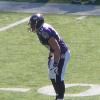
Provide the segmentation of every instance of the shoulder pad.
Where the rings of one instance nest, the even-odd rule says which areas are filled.
[[[49,34],[46,32],[42,32],[42,37],[46,39],[49,39]]]

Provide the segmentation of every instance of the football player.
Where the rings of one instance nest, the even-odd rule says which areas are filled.
[[[44,18],[42,14],[35,14],[31,16],[29,22],[30,27],[31,31],[36,33],[39,39],[41,44],[47,47],[50,52],[49,54],[48,65],[48,69],[49,77],[51,81],[53,86],[56,93],[56,99],[54,100],[64,100],[65,87],[64,80],[64,76],[66,67],[70,58],[70,51],[66,44],[64,42],[61,38],[56,30],[50,25],[46,23],[44,23]]]

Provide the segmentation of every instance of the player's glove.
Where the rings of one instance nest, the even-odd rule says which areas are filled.
[[[51,72],[56,74],[56,75],[60,74],[58,72],[58,64],[54,62],[52,69],[51,67],[50,70]]]

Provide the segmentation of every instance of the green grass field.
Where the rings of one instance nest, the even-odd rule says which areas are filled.
[[[31,88],[31,91],[24,93],[1,92],[0,93],[0,100],[54,100],[54,97],[42,95],[37,93],[37,89],[38,89],[43,86],[52,84],[48,80],[47,64],[48,50],[40,44],[38,40],[36,35],[34,33],[28,32],[28,27],[27,23],[24,23],[8,30],[1,32],[0,33],[0,87],[27,87]],[[71,58],[68,69],[67,73],[65,76],[65,83],[71,84],[75,83],[79,83],[100,84],[100,53],[100,17],[98,16],[88,16],[82,20],[77,20],[75,19],[81,16],[63,15],[52,15],[48,14],[50,15],[45,15],[45,21],[53,25],[68,45],[71,51]],[[4,13],[0,12],[0,27],[2,27],[10,24],[20,20],[31,15],[32,14],[11,13]],[[100,100],[100,96],[91,96],[89,97],[65,97],[65,100]],[[65,91],[67,92],[75,93],[83,91],[87,89],[89,87],[83,88],[77,87],[77,89],[75,88],[71,88]]]

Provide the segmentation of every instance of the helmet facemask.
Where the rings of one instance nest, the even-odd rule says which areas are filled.
[[[29,28],[30,26],[30,31],[33,32],[36,30],[37,21],[36,20],[34,21],[29,21],[29,26],[30,24]]]

